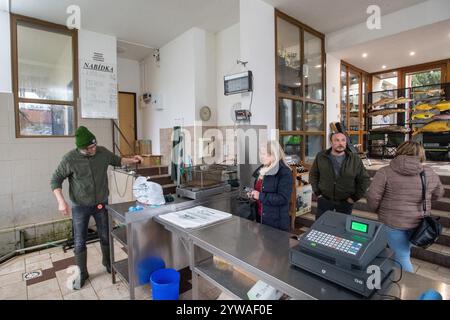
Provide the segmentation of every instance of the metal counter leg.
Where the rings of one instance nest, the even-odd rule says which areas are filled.
[[[127,235],[128,257],[128,274],[130,298],[131,300],[135,300],[135,277],[133,265],[134,257],[134,252],[133,239],[132,224],[128,223],[126,229],[127,227]]]
[[[194,271],[195,269],[196,260],[195,255],[195,246],[193,242],[194,241],[188,241],[188,247],[189,261],[190,269],[192,273],[192,299],[194,300],[198,300],[199,298],[199,275]]]
[[[200,276],[194,271],[192,271],[192,299],[195,300],[199,300],[199,280]]]
[[[114,285],[116,282],[116,277],[115,270],[113,267],[115,261],[114,252],[114,239],[112,235],[113,229],[113,219],[112,215],[111,215],[108,210],[108,225],[110,249],[111,268],[111,272],[112,282]]]

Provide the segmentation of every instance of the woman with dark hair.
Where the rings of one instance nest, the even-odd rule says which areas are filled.
[[[256,179],[254,186],[254,191],[250,192],[249,196],[256,200],[257,211],[256,220],[261,223],[285,231],[289,231],[289,207],[293,186],[293,179],[291,170],[289,166],[286,162],[284,153],[277,141],[272,141],[260,148],[260,157],[262,164],[253,174]]]
[[[406,141],[397,148],[396,156],[389,165],[379,170],[376,174],[369,188],[368,195],[368,203],[371,209],[379,214],[380,221],[387,225],[388,235],[388,245],[395,253],[396,259],[406,271],[413,272],[413,268],[410,259],[411,244],[409,240],[415,228],[419,226],[424,215],[431,215],[431,200],[436,200],[443,196],[444,189],[437,174],[430,167],[423,164],[426,160],[424,148],[418,142]],[[422,171],[426,178],[426,194],[425,198],[426,212],[423,212],[422,187],[421,175]]]

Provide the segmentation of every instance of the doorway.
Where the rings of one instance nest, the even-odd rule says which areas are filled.
[[[119,127],[119,148],[123,156],[129,156],[135,154],[135,145],[137,138],[136,103],[136,93],[126,92],[119,92],[119,119],[118,123]]]

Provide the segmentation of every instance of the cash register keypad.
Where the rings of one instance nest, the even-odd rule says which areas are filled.
[[[315,230],[311,230],[307,235],[306,239],[316,243],[351,255],[356,255],[362,246],[362,244],[360,243],[345,239],[329,234],[325,233]]]

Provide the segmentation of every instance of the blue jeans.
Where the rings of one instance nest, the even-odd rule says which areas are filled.
[[[73,206],[72,209],[73,233],[74,233],[74,250],[75,254],[81,253],[87,249],[86,243],[88,232],[89,220],[92,215],[95,219],[97,230],[101,245],[109,246],[109,235],[108,214],[104,204],[103,208],[99,210],[96,206]]]
[[[411,246],[412,246],[409,240],[414,230],[415,229],[407,230],[402,230],[391,228],[386,226],[387,230],[388,246],[394,251],[395,255],[395,260],[400,263],[404,271],[413,272],[413,268],[412,264],[410,260]]]

